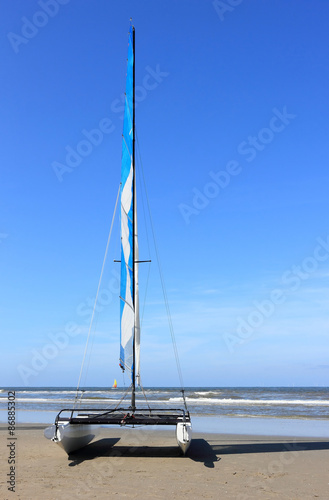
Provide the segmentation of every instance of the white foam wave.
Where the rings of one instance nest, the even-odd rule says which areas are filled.
[[[202,396],[211,395],[218,395],[223,391],[199,391],[201,392],[196,391],[194,394]]]
[[[41,403],[54,404],[63,403],[67,405],[71,405],[73,404],[73,400],[67,399],[56,399],[36,398],[16,398],[16,402],[21,403],[34,403],[36,404]],[[83,398],[80,402],[86,404],[84,403],[96,404],[94,403],[101,404],[119,402],[119,400],[117,399],[95,399]]]
[[[238,405],[236,406],[245,405],[288,405],[325,406],[329,406],[329,400],[263,400],[241,399],[233,399],[227,398],[223,399],[213,398],[193,398],[187,397],[186,399],[188,402],[202,404],[217,404]],[[170,398],[169,401],[174,402],[181,402],[184,400],[180,397],[176,397],[174,398]]]
[[[30,389],[32,390],[21,391],[23,390],[16,390],[16,393],[19,394],[50,394],[48,395],[57,394],[76,394],[76,390],[66,390],[62,391],[58,390],[34,390]],[[92,392],[101,392],[99,391],[89,391]]]

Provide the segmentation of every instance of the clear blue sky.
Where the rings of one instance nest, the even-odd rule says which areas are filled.
[[[325,0],[234,1],[199,0],[124,2],[63,0],[2,2],[0,20],[1,39],[0,96],[1,105],[0,140],[1,181],[0,186],[0,286],[1,385],[73,386],[77,383],[90,315],[90,301],[95,295],[120,177],[122,118],[121,101],[125,86],[128,26],[132,16],[136,30],[136,122],[147,184],[185,385],[328,385],[329,365],[329,199],[328,195],[329,51],[329,3]],[[119,368],[119,309],[115,258],[119,258],[118,221],[103,282],[97,329],[86,385],[122,384]],[[151,267],[151,276],[142,335],[142,378],[144,385],[179,385],[155,263]],[[140,258],[150,258],[143,237]],[[147,271],[144,266],[140,282],[145,286]],[[89,131],[103,129],[93,135],[90,145]]]

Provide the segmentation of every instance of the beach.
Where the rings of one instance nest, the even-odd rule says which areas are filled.
[[[44,499],[94,498],[143,499],[191,498],[248,500],[255,499],[279,499],[294,500],[315,498],[324,500],[329,498],[329,438],[288,437],[251,435],[194,433],[193,440],[186,456],[181,455],[175,439],[174,431],[157,429],[103,428],[97,439],[82,450],[69,456],[57,445],[43,437],[45,424],[21,424],[16,428],[15,455],[15,492],[7,490],[7,476],[9,469],[7,454],[1,462],[1,498],[29,500]],[[0,431],[2,456],[4,450],[10,450],[7,426],[1,423]]]

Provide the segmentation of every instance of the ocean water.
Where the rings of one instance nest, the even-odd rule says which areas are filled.
[[[201,417],[210,416],[215,417],[264,418],[269,417],[277,419],[297,419],[328,420],[329,428],[329,388],[310,387],[288,388],[281,387],[269,388],[249,388],[194,387],[184,389],[188,408],[193,416]],[[24,422],[32,421],[27,417],[33,413],[35,422],[47,422],[49,414],[54,415],[64,408],[72,408],[77,391],[73,388],[54,387],[32,388],[23,387],[11,388],[1,387],[0,392],[0,422],[7,422],[7,396],[8,390],[15,390],[17,422]],[[130,405],[129,392],[125,399],[120,403],[125,391],[122,387],[117,389],[97,387],[89,387],[79,392],[80,397],[78,408],[113,408],[118,405],[126,408]],[[182,408],[182,396],[179,388],[167,388],[153,387],[144,389],[147,400],[152,407],[165,408]],[[141,390],[136,393],[136,406],[146,408],[147,404]]]

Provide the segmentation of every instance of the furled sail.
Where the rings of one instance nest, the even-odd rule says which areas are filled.
[[[121,187],[121,264],[120,307],[121,329],[120,364],[123,370],[130,371],[133,377],[135,372],[134,361],[134,348],[136,350],[135,342],[139,343],[138,285],[136,286],[137,265],[134,261],[138,260],[137,227],[135,204],[134,159],[134,105],[133,101],[134,67],[133,27],[130,27],[129,35],[127,69],[124,120],[123,129],[122,152]],[[139,365],[139,360],[135,358],[135,364]],[[135,331],[137,334],[135,339]]]

